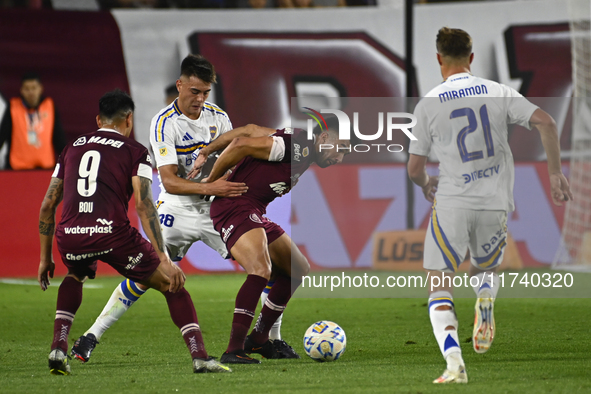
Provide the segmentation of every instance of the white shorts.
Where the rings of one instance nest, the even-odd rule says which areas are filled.
[[[427,232],[424,248],[424,269],[451,272],[455,272],[464,260],[467,250],[470,250],[471,264],[483,270],[489,270],[501,264],[507,240],[507,211],[488,211],[439,207],[434,206]]]
[[[218,232],[214,229],[209,210],[211,205],[208,203],[189,205],[177,205],[166,202],[157,201],[156,204],[164,240],[173,261],[180,261],[195,242],[201,241],[217,252],[224,258],[228,258],[228,251]]]

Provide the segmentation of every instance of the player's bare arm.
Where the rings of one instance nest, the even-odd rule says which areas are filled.
[[[158,214],[152,196],[150,179],[138,176],[132,178],[136,207],[143,229],[159,257],[161,266],[169,277],[170,283],[169,291],[176,292],[183,288],[185,280],[185,275],[177,266],[172,263],[165,248],[158,217]]]
[[[277,131],[274,129],[250,124],[245,126],[236,128],[221,135],[200,151],[191,171],[188,175],[188,179],[192,179],[199,174],[200,170],[203,166],[211,153],[219,151],[226,148],[235,138],[242,137],[246,137],[253,138],[270,136]]]
[[[219,157],[214,166],[208,178],[208,182],[213,182],[217,180],[229,170],[244,158],[249,156],[256,159],[265,160],[269,159],[274,139],[268,135],[263,137],[239,137],[235,138]]]
[[[540,133],[545,152],[546,152],[551,185],[551,195],[555,205],[561,206],[563,201],[568,201],[573,199],[567,179],[562,172],[560,158],[560,150],[559,139],[556,124],[553,118],[546,112],[538,108],[535,110],[530,119],[530,123],[533,127],[537,128]]]
[[[52,178],[41,207],[39,221],[39,229],[41,250],[39,270],[38,271],[38,282],[44,292],[50,284],[49,278],[53,278],[55,266],[52,256],[53,237],[55,228],[55,216],[57,207],[62,200],[63,196],[63,180],[56,178]]]
[[[190,181],[182,178],[177,175],[178,170],[178,166],[174,164],[159,166],[159,171],[162,182],[167,192],[172,194],[183,195],[199,194],[204,195],[210,195],[224,197],[233,197],[238,196],[246,192],[249,188],[243,183],[229,182],[222,178],[216,182],[210,183],[199,183]]]
[[[407,166],[410,179],[417,185],[422,188],[423,193],[426,199],[431,202],[434,202],[435,194],[437,190],[438,180],[438,176],[429,176],[426,171],[427,157],[418,155],[410,154],[409,160]]]

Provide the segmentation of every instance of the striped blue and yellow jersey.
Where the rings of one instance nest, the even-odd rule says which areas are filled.
[[[173,164],[178,165],[178,176],[185,178],[192,167],[194,159],[200,150],[220,135],[232,129],[232,125],[227,113],[213,103],[205,102],[200,116],[197,120],[193,120],[184,115],[178,106],[177,99],[171,104],[159,111],[152,119],[150,129],[150,142],[153,149],[157,167]],[[173,203],[188,204],[203,202],[199,195],[176,195],[168,193],[161,182],[159,200]]]

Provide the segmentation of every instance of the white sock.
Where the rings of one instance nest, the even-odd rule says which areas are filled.
[[[471,283],[477,297],[481,297],[480,296],[482,292],[486,292],[490,294],[493,299],[497,297],[498,289],[499,291],[500,281],[499,276],[493,272],[482,272],[471,277]],[[478,278],[478,283],[476,283],[476,280],[472,278]]]
[[[448,365],[447,368],[454,371],[458,369],[459,366],[464,364],[461,354],[461,349],[459,345],[458,328],[458,323],[454,308],[452,295],[446,291],[439,291],[431,294],[429,300],[429,314],[433,329],[434,335],[438,343],[441,352]],[[448,310],[437,310],[436,308],[444,304],[452,308]],[[445,329],[450,326],[454,327],[453,331]]]
[[[273,341],[274,340],[282,340],[281,334],[281,330],[282,318],[283,314],[281,314],[273,325],[270,331],[269,335],[269,339]],[[269,281],[267,285],[261,294],[261,303],[263,307],[268,297],[269,292],[275,281]]]
[[[129,308],[137,300],[145,293],[145,290],[141,290],[133,281],[126,279],[117,286],[103,310],[94,323],[84,334],[93,333],[98,341],[106,330],[112,326]]]

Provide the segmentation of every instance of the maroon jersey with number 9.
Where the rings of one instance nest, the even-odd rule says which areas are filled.
[[[130,224],[127,214],[129,201],[133,192],[132,177],[138,175],[151,179],[152,171],[148,151],[143,145],[113,130],[101,129],[95,132],[80,137],[64,149],[52,176],[63,180],[64,196],[62,217],[56,229],[56,239],[61,250],[95,252],[119,246],[137,232]]]

